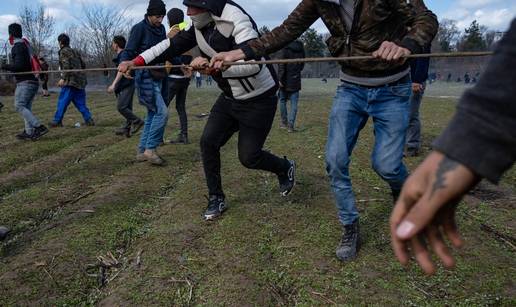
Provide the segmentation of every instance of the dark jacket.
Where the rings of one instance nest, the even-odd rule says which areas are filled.
[[[39,75],[39,79],[43,82],[48,82],[49,77],[47,73],[43,73],[43,72],[48,71],[49,67],[48,63],[46,62],[41,61],[40,63],[41,67],[41,73]]]
[[[293,64],[278,64],[278,78],[283,86],[283,90],[290,92],[296,92],[301,90],[301,73],[304,67],[304,63],[297,63]],[[305,53],[303,44],[299,41],[294,41],[284,48],[282,52],[282,59],[288,59],[305,58]]]
[[[67,46],[59,49],[59,62],[61,70],[80,69],[85,69],[86,66],[79,52]],[[79,89],[84,89],[87,84],[87,78],[85,72],[67,72],[62,74],[61,78],[65,81],[65,86],[70,86]]]
[[[25,43],[22,41],[20,41],[15,43],[11,50],[11,56],[12,64],[8,64],[2,65],[2,69],[14,72],[28,72],[32,71],[32,67],[31,62],[29,50]],[[32,74],[26,74],[22,75],[14,75],[17,83],[25,81],[37,81],[36,77]]]
[[[148,20],[146,15],[143,20],[132,27],[126,46],[121,56],[121,61],[128,61],[132,60],[136,57],[141,53],[157,44],[166,38],[166,31],[164,26],[159,27],[155,27],[151,25]],[[151,63],[146,63],[149,65],[153,65],[161,62],[157,59]]]
[[[510,168],[516,160],[516,75],[516,24],[516,18],[506,35],[500,42],[494,55],[478,83],[474,88],[466,92],[459,103],[456,114],[444,132],[434,143],[434,148],[471,169],[477,174],[495,183],[499,181],[503,173]]]
[[[417,83],[422,84],[427,81],[428,77],[428,73],[430,61],[430,58],[417,58],[412,60],[410,64],[411,68],[411,78],[413,83]],[[431,49],[430,45],[428,45],[424,48],[422,53],[430,53]]]
[[[157,44],[166,38],[166,31],[164,26],[156,27],[152,26],[148,21],[146,14],[144,19],[132,28],[125,48],[120,57],[121,61],[127,61],[132,60],[141,53]],[[156,109],[154,98],[154,93],[152,85],[152,76],[147,69],[145,71],[136,74],[135,83],[138,89],[139,102],[150,110],[155,111]],[[168,93],[167,78],[162,78],[162,97],[168,97]],[[146,64],[150,65],[163,64],[165,60],[158,59]]]
[[[279,50],[295,39],[302,35],[317,19],[321,18],[331,34],[326,43],[330,52],[333,56],[357,56],[370,55],[379,48],[383,41],[394,42],[408,49],[413,53],[421,53],[423,47],[431,42],[438,30],[438,24],[436,16],[428,9],[417,12],[412,5],[405,0],[356,0],[354,22],[349,34],[341,15],[339,0],[302,0],[301,2],[282,24],[260,38],[252,41],[242,48],[247,58],[254,58],[258,55],[268,54]],[[379,60],[365,60],[361,61],[340,62],[343,72],[349,75],[359,77],[383,77],[402,72],[408,68],[409,63],[396,63]]]
[[[124,75],[117,84],[114,90],[115,94],[117,94],[117,95],[124,89],[131,86],[134,86],[134,79],[127,79]],[[113,59],[113,62],[117,67],[121,62],[122,51],[116,55],[118,56]]]

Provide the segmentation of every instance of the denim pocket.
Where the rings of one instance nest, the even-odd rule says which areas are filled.
[[[397,85],[389,87],[392,94],[396,96],[403,97],[408,97],[411,95],[412,89],[411,84],[409,83],[405,84]]]

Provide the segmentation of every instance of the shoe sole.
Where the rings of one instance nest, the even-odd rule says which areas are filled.
[[[45,135],[49,132],[48,129],[47,130],[42,132],[36,137],[29,138],[31,139],[29,140],[35,141],[39,140],[41,137]]]
[[[222,216],[222,215],[227,209],[227,207],[224,207],[223,210],[216,214],[207,215],[205,213],[204,216],[205,221],[212,221]]]
[[[292,188],[288,191],[280,192],[280,194],[281,196],[285,197],[291,194],[294,189],[296,185],[296,172],[297,166],[295,161],[293,160],[292,159],[293,166],[293,170],[292,174],[293,180],[293,184]]]

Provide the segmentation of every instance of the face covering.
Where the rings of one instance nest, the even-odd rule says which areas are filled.
[[[195,15],[189,16],[192,21],[195,28],[197,29],[201,29],[213,21],[211,14],[212,13],[206,12]]]

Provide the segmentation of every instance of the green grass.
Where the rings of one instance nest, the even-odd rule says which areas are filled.
[[[428,278],[414,265],[404,269],[393,259],[388,232],[388,219],[392,206],[387,185],[370,168],[370,155],[373,138],[371,124],[364,128],[353,156],[351,174],[359,205],[365,242],[358,259],[350,264],[341,264],[333,255],[341,231],[325,171],[324,154],[328,116],[337,81],[322,84],[317,80],[305,80],[298,115],[299,132],[290,135],[274,126],[264,147],[275,153],[295,158],[299,164],[298,185],[294,193],[286,199],[279,197],[275,175],[247,170],[238,163],[236,136],[222,150],[222,173],[229,209],[221,220],[207,224],[200,218],[206,203],[206,190],[198,144],[205,121],[192,115],[208,112],[219,91],[214,88],[190,89],[187,108],[189,114],[191,144],[186,146],[167,145],[158,150],[169,163],[160,169],[133,161],[138,138],[117,138],[112,131],[123,121],[116,111],[113,97],[102,93],[89,94],[89,102],[98,126],[73,128],[74,123],[82,121],[77,111],[70,107],[64,122],[65,128],[53,130],[39,142],[17,142],[13,136],[23,127],[20,119],[8,105],[0,115],[0,224],[10,226],[14,232],[0,247],[0,305],[124,305],[350,305],[512,305],[516,304],[514,280],[516,263],[514,248],[481,226],[486,225],[508,238],[514,234],[516,172],[514,168],[507,173],[499,188],[482,183],[481,191],[465,199],[458,212],[459,224],[468,245],[456,253],[458,262],[455,270],[447,271],[441,268],[436,276]],[[432,96],[454,96],[458,88],[442,94],[438,85],[432,89],[422,105],[424,152],[429,152],[432,139],[438,136],[454,112],[456,100]],[[52,99],[37,98],[34,112],[48,123],[55,108],[55,94]],[[118,265],[102,269],[97,258],[110,253],[117,259]],[[178,117],[172,110],[166,135],[171,137],[177,133]],[[407,164],[412,170],[424,157],[406,159]],[[143,109],[136,105],[136,111],[143,116]],[[12,97],[1,99],[7,106]]]

